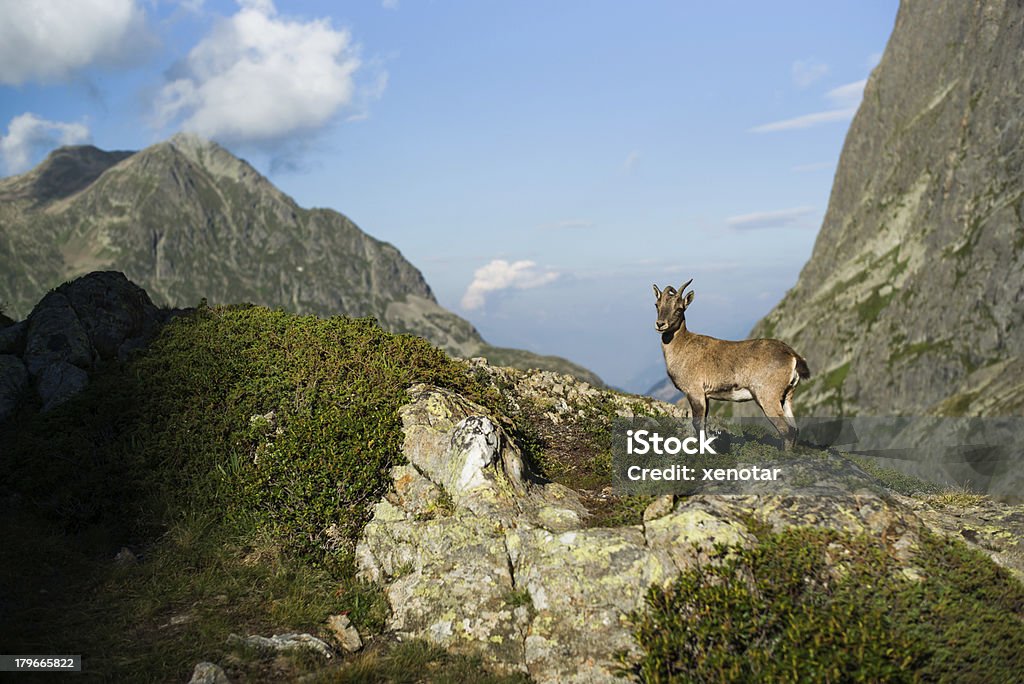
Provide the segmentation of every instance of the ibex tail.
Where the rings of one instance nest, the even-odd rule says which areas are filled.
[[[797,355],[795,369],[799,377],[805,380],[811,377],[811,373],[805,359]]]

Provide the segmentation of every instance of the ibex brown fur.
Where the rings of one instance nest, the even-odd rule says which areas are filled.
[[[656,330],[662,335],[662,346],[668,374],[675,386],[686,395],[690,404],[695,430],[704,429],[709,399],[736,401],[755,400],[782,438],[785,449],[795,445],[797,429],[792,410],[792,393],[799,380],[810,378],[807,362],[788,345],[776,339],[729,341],[689,332],[685,320],[685,311],[694,299],[694,291],[682,296],[692,279],[677,290],[668,286],[663,292],[654,284],[657,312]]]

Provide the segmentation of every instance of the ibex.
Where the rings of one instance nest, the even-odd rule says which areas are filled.
[[[686,395],[691,408],[694,427],[698,432],[704,428],[709,399],[743,402],[754,400],[781,435],[786,450],[796,443],[797,431],[791,404],[793,391],[799,380],[811,377],[805,360],[788,345],[776,339],[759,339],[740,341],[728,341],[689,332],[685,320],[685,311],[694,299],[694,291],[682,296],[692,279],[677,290],[670,286],[663,291],[654,285],[657,313],[656,329],[662,336],[662,346],[668,374],[675,386]]]

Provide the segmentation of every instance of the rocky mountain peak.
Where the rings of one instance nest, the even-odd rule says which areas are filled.
[[[817,376],[798,394],[798,407],[806,414],[1001,414],[1018,412],[1024,405],[1024,332],[1019,323],[1024,316],[1024,136],[1024,89],[1019,75],[1024,67],[1024,5],[998,0],[965,3],[954,0],[904,0],[884,56],[868,82],[861,107],[851,125],[838,166],[828,210],[811,257],[790,293],[753,331],[752,336],[780,336],[806,355]]]
[[[457,356],[485,356],[497,363],[560,370],[600,385],[598,377],[562,359],[490,347],[470,323],[439,306],[422,274],[392,245],[373,238],[336,210],[302,208],[250,165],[216,143],[186,132],[138,152],[104,152],[93,147],[61,148],[34,170],[0,183],[0,297],[14,317],[25,316],[46,291],[83,274],[100,270],[118,270],[146,290],[158,306],[192,306],[205,298],[212,304],[252,303],[303,314],[374,316],[386,330],[417,334]]]
[[[248,181],[270,186],[270,182],[255,170],[249,163],[233,154],[215,142],[190,132],[179,132],[162,144],[181,154],[195,164],[214,176],[242,182]]]

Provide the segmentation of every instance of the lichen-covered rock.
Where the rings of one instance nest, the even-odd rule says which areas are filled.
[[[637,526],[614,529],[591,528],[554,534],[544,529],[509,530],[508,534],[517,583],[528,595],[532,618],[525,640],[524,658],[529,671],[538,681],[579,682],[600,682],[614,679],[614,653],[636,649],[624,617],[640,605],[648,586],[666,582],[678,572],[678,568],[664,551],[647,546],[642,528]]]
[[[386,583],[388,599],[392,607],[390,627],[403,635],[424,637],[437,644],[457,650],[483,651],[492,662],[521,667],[523,641],[529,615],[514,603],[515,588],[502,525],[484,518],[470,516],[422,521],[404,519],[387,522],[376,519],[368,525],[361,545],[365,552],[360,557],[367,576]]]
[[[543,508],[549,519],[563,519],[568,526],[577,526],[586,510],[576,497],[559,485],[528,488],[521,452],[499,425],[499,421],[480,406],[452,392],[424,385],[416,385],[409,390],[412,401],[400,410],[405,436],[403,451],[415,472],[438,488],[457,506],[473,513],[505,520],[519,516],[526,507],[536,512]],[[410,487],[417,477],[407,471],[398,471],[392,475],[403,481],[402,487]]]
[[[530,568],[555,535],[581,526],[586,511],[573,491],[556,483],[540,484],[527,479],[520,451],[499,426],[501,422],[478,405],[448,391],[421,385],[409,390],[414,400],[401,411],[406,438],[403,450],[411,465],[394,468],[395,495],[379,503],[356,551],[363,575],[385,584],[392,609],[391,627],[400,634],[421,637],[455,650],[480,651],[490,662],[513,670],[528,671],[541,681],[555,681],[569,674],[577,651],[571,642],[557,642],[551,632],[535,635],[535,658],[527,655],[528,632],[537,616],[531,591],[561,593],[562,589],[544,584]],[[585,582],[587,571],[603,575],[609,569],[594,566],[587,551],[575,562],[563,558],[564,583],[575,586]],[[615,562],[615,575],[632,588],[626,595],[640,596],[651,578],[625,570],[645,560]],[[603,554],[615,548],[598,530],[577,533],[590,540],[579,548]],[[569,604],[560,604],[544,613],[545,625],[573,620]],[[642,535],[638,529],[623,533],[623,544],[644,557]],[[596,628],[594,656],[610,668],[611,654]],[[629,556],[614,552],[615,559]]]
[[[359,651],[364,646],[358,630],[351,623],[347,615],[339,614],[328,617],[328,627],[341,647],[346,651],[351,653]]]
[[[28,386],[28,373],[23,363],[14,355],[0,355],[0,423],[4,422],[14,413]]]
[[[478,653],[497,668],[528,673],[537,682],[600,682],[617,680],[616,652],[636,652],[626,616],[639,607],[649,586],[666,583],[697,563],[715,562],[721,548],[751,544],[750,520],[774,529],[795,525],[821,525],[886,539],[897,558],[910,559],[921,524],[912,513],[873,492],[823,496],[722,496],[662,497],[649,506],[642,524],[612,528],[586,527],[587,514],[575,490],[553,483],[541,483],[527,474],[519,450],[500,426],[504,422],[478,405],[446,390],[419,384],[409,390],[413,401],[402,409],[407,464],[392,469],[394,492],[378,503],[357,547],[357,562],[364,577],[383,584],[393,612],[388,625],[402,637],[423,638],[452,650]]]
[[[411,463],[432,481],[449,494],[455,503],[480,515],[499,512],[514,505],[513,490],[522,489],[523,464],[520,454],[512,447],[501,449],[507,437],[487,416],[470,414],[472,409],[452,394],[433,393],[426,396],[424,402],[414,402],[403,409],[403,420],[409,427],[406,434],[406,453]]]
[[[224,670],[219,665],[209,662],[200,662],[195,667],[191,678],[188,684],[231,684]]]
[[[678,567],[688,567],[695,557],[705,562],[716,544],[743,545],[750,543],[752,538],[741,521],[730,517],[709,504],[702,498],[687,499],[685,504],[667,514],[645,521],[644,531],[647,542],[656,547],[665,549]]]
[[[241,646],[253,649],[262,655],[267,656],[283,653],[305,651],[318,654],[327,659],[333,658],[334,654],[330,647],[323,641],[307,633],[286,633],[282,634],[276,634],[271,637],[264,637],[260,635],[252,635],[245,637],[235,634],[229,634],[227,641],[228,645]]]
[[[678,418],[690,417],[689,405],[685,402],[681,405],[670,404],[650,397],[624,394],[612,391],[598,389],[574,377],[556,372],[536,369],[522,370],[491,365],[483,358],[472,358],[467,363],[471,370],[484,375],[491,384],[509,389],[510,400],[515,408],[520,402],[528,402],[539,408],[542,416],[556,425],[580,417],[588,407],[600,401],[610,402],[616,415],[622,418],[631,418],[637,415],[664,416]]]
[[[918,498],[894,495],[900,502],[924,521],[927,526],[937,533],[961,539],[974,548],[987,554],[999,565],[1006,568],[1020,580],[1024,582],[1024,505],[1009,505],[997,502],[987,497],[963,491]]]

